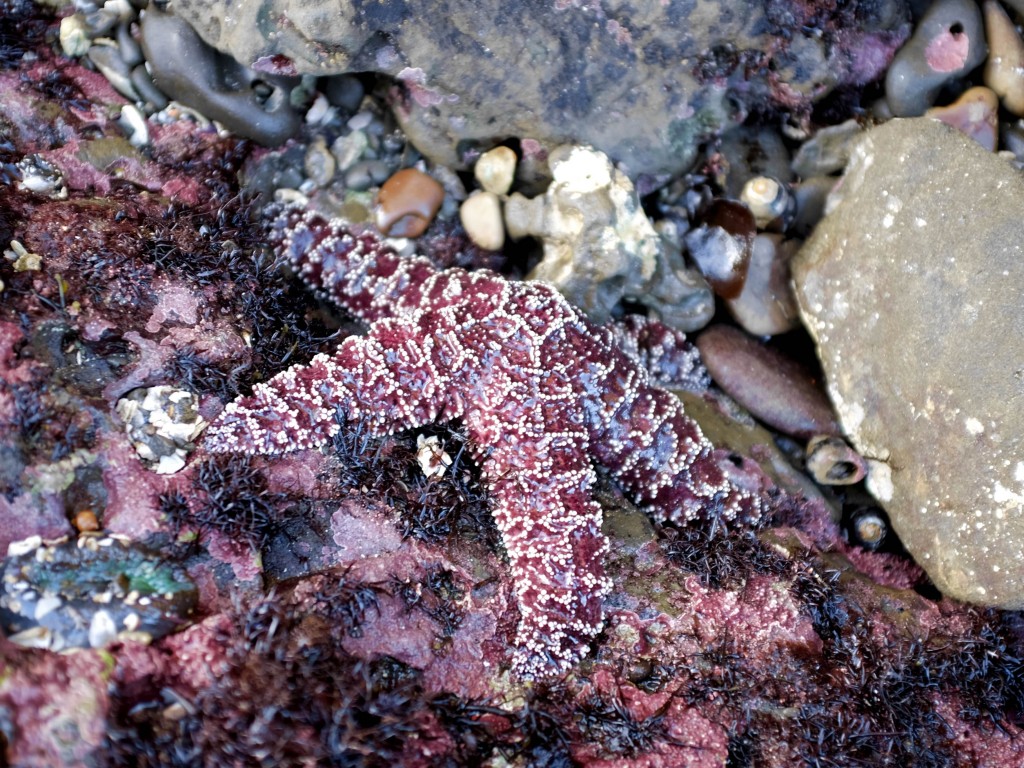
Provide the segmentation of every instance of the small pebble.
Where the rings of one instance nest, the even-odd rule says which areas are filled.
[[[361,131],[370,128],[377,118],[372,111],[368,110],[359,111],[349,119],[346,125],[351,131]]]
[[[350,167],[344,176],[344,183],[346,187],[355,191],[364,191],[375,185],[380,184],[387,180],[391,174],[387,164],[379,160],[365,160],[356,163]]]
[[[985,0],[983,5],[986,33],[990,51],[984,70],[984,82],[1000,98],[1003,105],[1008,111],[1019,117],[1024,116],[1024,44],[1014,24],[996,0]]]
[[[708,327],[697,339],[696,343],[707,369],[718,386],[761,421],[788,435],[805,439],[822,434],[839,434],[840,430],[828,398],[809,374],[796,362],[759,343],[738,329],[723,325]]]
[[[339,137],[331,144],[331,151],[336,161],[338,169],[342,172],[346,172],[358,161],[362,158],[367,149],[369,144],[367,136],[364,131],[356,130]]]
[[[499,250],[503,247],[505,235],[500,201],[496,193],[477,189],[460,205],[459,216],[468,236],[479,247],[488,250]]]
[[[482,154],[474,166],[474,176],[484,190],[497,195],[506,195],[511,187],[515,174],[517,163],[517,157],[513,150],[504,146],[498,146]]]
[[[799,325],[799,312],[790,282],[789,261],[801,242],[797,240],[783,241],[782,236],[777,234],[760,234],[754,240],[744,283],[741,291],[737,297],[727,300],[726,304],[734,319],[752,336],[770,336],[790,331]]]
[[[145,64],[139,64],[131,71],[131,82],[136,91],[144,102],[147,109],[156,112],[163,110],[168,106],[169,100],[155,85]]]
[[[80,511],[75,514],[72,522],[74,526],[78,531],[83,533],[90,532],[94,532],[100,530],[100,525],[96,514],[91,510],[86,509]]]
[[[809,472],[816,482],[823,485],[853,485],[864,479],[867,470],[865,460],[840,437],[833,435],[821,435],[811,438],[807,445],[805,462]]]
[[[118,121],[119,125],[127,136],[130,145],[137,148],[147,146],[150,142],[149,128],[145,117],[135,104],[127,104],[122,107]]]
[[[107,35],[119,21],[119,17],[117,13],[112,11],[105,7],[102,7],[95,11],[86,13],[84,17],[88,32],[91,38],[95,39]]]
[[[86,55],[92,43],[88,27],[82,14],[76,13],[61,19],[59,31],[59,38],[62,49],[66,56],[76,58]]]
[[[323,136],[317,136],[310,143],[307,149],[304,160],[304,170],[308,178],[316,187],[321,188],[329,184],[335,173],[337,165],[334,155],[327,148],[326,141]]]
[[[995,92],[983,86],[976,86],[963,93],[959,99],[951,105],[931,108],[924,115],[936,119],[959,130],[976,141],[988,151],[995,151],[998,145],[998,116],[999,102]]]
[[[384,234],[391,237],[417,237],[425,231],[438,211],[444,199],[444,190],[441,184],[427,174],[414,168],[404,168],[391,176],[380,188],[375,216],[377,227]]]
[[[336,113],[336,109],[334,108],[323,94],[317,94],[312,103],[307,110],[305,114],[305,122],[309,125],[325,125],[331,122]],[[296,108],[301,108],[302,104],[295,105]]]
[[[88,58],[119,93],[132,101],[140,100],[131,81],[131,69],[121,57],[117,48],[111,45],[102,45],[94,44],[88,50]]]
[[[122,21],[117,28],[115,38],[119,54],[121,58],[127,66],[132,68],[145,62],[141,47],[132,34],[130,21]]]
[[[967,75],[984,61],[987,51],[984,34],[982,15],[974,0],[937,0],[921,18],[912,37],[897,53],[887,73],[885,85],[887,104],[896,117],[920,116],[931,106],[942,87],[955,78]]]
[[[364,95],[364,87],[358,77],[350,74],[341,74],[324,78],[323,85],[324,94],[330,104],[339,108],[348,114],[358,109]]]

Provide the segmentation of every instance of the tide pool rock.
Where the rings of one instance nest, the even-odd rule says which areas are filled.
[[[925,118],[892,121],[867,133],[854,151],[834,207],[794,259],[792,267],[802,317],[817,343],[831,395],[846,433],[869,462],[869,487],[886,509],[901,540],[943,593],[966,601],[1012,609],[1024,608],[1024,265],[1024,177],[1008,163],[944,123]]]
[[[843,3],[794,3],[781,0],[669,0],[640,3],[558,1],[511,3],[495,0],[402,0],[398,2],[350,2],[343,0],[252,0],[245,2],[173,1],[173,13],[193,26],[204,41],[246,65],[280,65],[297,74],[378,73],[393,77],[392,107],[406,135],[421,152],[436,163],[466,168],[483,151],[510,138],[534,139],[546,150],[568,143],[593,145],[624,166],[629,176],[675,174],[691,165],[703,141],[743,122],[749,112],[772,108],[800,114],[836,88],[866,84],[880,75],[910,32],[907,0],[853,0]]]

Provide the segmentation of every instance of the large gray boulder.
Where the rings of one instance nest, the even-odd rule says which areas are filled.
[[[910,31],[905,0],[852,0],[846,3],[793,3],[786,0],[673,0],[635,3],[534,0],[390,0],[386,2],[358,0],[174,0],[173,11],[193,25],[206,42],[257,69],[323,75],[347,72],[377,72],[395,77],[394,109],[412,143],[433,159],[450,166],[464,166],[476,150],[512,137],[537,139],[544,149],[568,143],[593,145],[624,165],[629,175],[673,173],[690,166],[700,141],[742,121],[750,110],[775,106],[797,113],[839,86],[865,83],[879,76]]]
[[[887,510],[903,543],[943,593],[963,600],[1011,609],[1024,608],[1024,177],[1013,166],[942,123],[922,118],[892,121],[867,133],[855,150],[839,190],[840,203],[818,227],[791,265],[802,315],[817,344],[832,397],[846,432],[864,455],[871,458],[870,488]]]

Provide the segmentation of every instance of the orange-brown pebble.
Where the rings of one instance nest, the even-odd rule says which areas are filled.
[[[967,90],[951,105],[929,109],[924,116],[935,118],[960,131],[976,141],[988,151],[996,151],[998,139],[998,115],[999,105],[997,95],[990,89],[983,86],[977,86]]]
[[[72,522],[75,528],[81,533],[92,532],[100,530],[100,525],[96,514],[92,510],[87,509],[79,511],[75,514]]]
[[[383,234],[393,237],[417,237],[425,231],[438,211],[444,199],[444,189],[440,183],[429,175],[414,168],[405,168],[392,175],[379,189],[376,213],[376,225]]]

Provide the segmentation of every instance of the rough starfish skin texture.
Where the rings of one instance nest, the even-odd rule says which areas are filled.
[[[490,271],[437,270],[423,257],[402,258],[370,232],[355,234],[317,214],[293,207],[280,209],[269,228],[271,244],[294,265],[308,285],[370,325],[367,335],[346,338],[333,355],[322,354],[255,387],[253,395],[231,402],[205,433],[208,451],[272,454],[322,446],[341,428],[338,420],[364,420],[378,435],[420,427],[442,419],[461,419],[489,490],[494,516],[508,554],[520,617],[515,642],[515,670],[526,678],[562,673],[580,658],[602,626],[602,599],[609,589],[601,561],[609,545],[601,531],[602,511],[590,495],[599,465],[653,518],[683,524],[699,519],[755,521],[763,508],[760,481],[738,460],[714,449],[674,395],[654,385],[638,356],[660,373],[702,383],[704,374],[693,349],[676,333],[637,318],[617,332],[594,326],[552,287],[536,282],[512,282]],[[616,336],[632,347],[632,357],[617,345]]]

